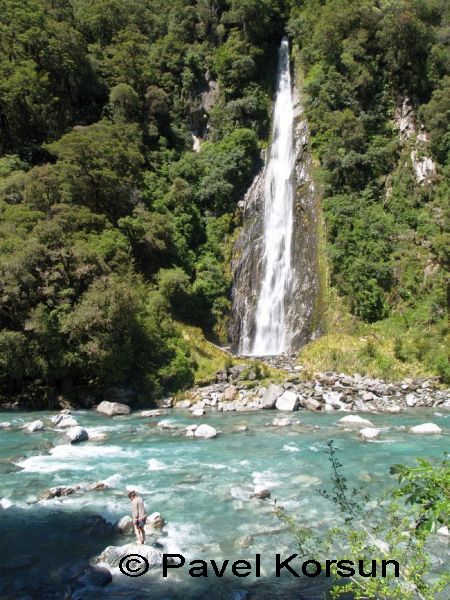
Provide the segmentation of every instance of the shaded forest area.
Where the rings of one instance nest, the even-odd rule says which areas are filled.
[[[434,336],[445,337],[446,219],[449,163],[449,11],[444,1],[289,0],[0,0],[0,397],[52,403],[60,393],[74,400],[121,385],[131,386],[138,399],[154,398],[192,385],[196,365],[177,323],[197,324],[211,337],[226,343],[226,322],[230,307],[230,251],[238,221],[234,210],[261,164],[261,151],[268,143],[277,48],[284,31],[290,36],[304,80],[307,110],[323,196],[332,284],[358,318],[372,323],[398,313],[420,332],[431,327],[431,339],[419,351],[444,377],[447,366]],[[393,123],[395,108],[407,96],[430,135],[429,149],[437,166],[432,180],[420,185]],[[202,139],[200,151],[193,151],[194,137]]]

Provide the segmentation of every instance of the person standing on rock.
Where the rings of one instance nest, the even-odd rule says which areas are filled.
[[[143,500],[135,491],[130,491],[128,494],[129,499],[131,500],[133,525],[138,544],[145,544],[145,533],[144,528],[146,521],[147,517]]]

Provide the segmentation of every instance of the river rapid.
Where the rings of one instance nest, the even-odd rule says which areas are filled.
[[[151,598],[156,600],[186,598],[218,598],[237,600],[256,598],[322,598],[328,580],[273,576],[276,552],[285,558],[296,551],[294,540],[272,513],[274,498],[302,523],[313,524],[319,532],[337,520],[335,507],[316,494],[317,487],[328,487],[330,471],[325,451],[328,440],[334,440],[350,484],[361,485],[371,494],[378,494],[393,482],[388,473],[392,463],[413,464],[417,456],[437,460],[449,446],[450,408],[412,410],[396,414],[362,414],[382,430],[378,440],[366,443],[359,438],[357,430],[336,425],[342,413],[294,412],[293,427],[267,427],[277,411],[227,413],[211,412],[196,420],[188,411],[172,410],[166,415],[152,419],[140,417],[138,413],[110,418],[88,411],[73,411],[72,415],[94,439],[74,445],[48,420],[55,412],[0,412],[0,421],[11,421],[12,427],[0,430],[0,599],[70,598],[70,583],[75,566],[96,556],[107,546],[125,544],[129,540],[107,528],[92,527],[91,515],[100,515],[112,524],[131,511],[126,491],[133,488],[142,493],[148,512],[161,511],[167,523],[159,538],[168,553],[181,553],[188,560],[199,559],[216,561],[246,559],[254,565],[256,553],[261,555],[261,577],[237,578],[227,571],[224,577],[190,578],[186,569],[179,569],[163,580],[160,568],[133,580],[115,569],[112,583],[102,588],[87,588],[75,598]],[[92,490],[82,489],[63,499],[40,500],[49,487],[93,484],[103,481],[107,489]],[[222,433],[217,438],[203,440],[186,437],[181,427],[194,423],[208,423]],[[442,428],[441,435],[415,435],[407,431],[410,426],[432,421]],[[260,483],[271,490],[271,499],[262,500],[250,497],[254,487]],[[448,541],[440,536],[436,541],[438,554],[443,562],[448,561]],[[44,430],[30,433],[20,427],[38,418],[44,422]],[[165,429],[158,425],[162,420],[181,429]]]

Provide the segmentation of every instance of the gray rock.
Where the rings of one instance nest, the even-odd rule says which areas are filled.
[[[176,404],[176,408],[181,409],[187,409],[191,407],[191,402],[188,400],[182,400]]]
[[[242,365],[237,365],[232,367],[228,369],[228,373],[233,377],[237,377],[247,369],[247,365],[245,364],[240,364]]]
[[[255,485],[254,489],[250,496],[250,498],[266,499],[270,497],[271,493],[265,486],[261,485]]]
[[[155,530],[160,530],[164,527],[165,523],[164,518],[160,512],[155,512],[148,516],[146,521],[145,530],[151,533]]]
[[[83,526],[83,530],[87,537],[96,538],[105,538],[110,536],[114,533],[114,528],[112,524],[105,519],[100,515],[91,515],[84,520]]]
[[[67,486],[69,487],[60,486],[51,488],[42,495],[42,500],[48,500],[56,498],[66,497],[73,494],[81,488],[78,484],[74,486]]]
[[[240,432],[247,432],[248,430],[248,426],[246,425],[240,425],[233,428],[233,432],[239,433]]]
[[[278,398],[282,395],[284,391],[284,387],[274,384],[270,384],[261,400],[261,408],[266,409],[273,409]]]
[[[272,425],[278,427],[283,427],[290,426],[294,423],[293,422],[289,417],[285,417],[281,418],[274,418],[272,422]]]
[[[132,518],[128,515],[124,516],[120,519],[120,520],[115,523],[114,528],[116,531],[122,535],[131,535],[133,532],[133,522]]]
[[[378,438],[380,431],[379,429],[369,427],[365,427],[360,430],[359,435],[363,440],[368,441]]]
[[[29,433],[31,433],[42,430],[44,429],[44,425],[42,421],[40,420],[36,420],[34,421],[29,423],[23,426]]]
[[[342,418],[338,421],[338,425],[347,425],[362,427],[373,427],[373,424],[369,420],[361,418],[357,415],[349,415]]]
[[[239,404],[236,402],[230,402],[226,403],[223,403],[223,404],[222,408],[223,412],[231,412],[235,411],[239,408]]]
[[[363,391],[361,394],[362,400],[365,402],[369,402],[377,399],[377,397],[373,392],[367,391]]]
[[[417,434],[440,434],[442,431],[440,427],[433,423],[424,423],[410,428],[410,432]]]
[[[150,569],[162,566],[162,561],[163,553],[155,548],[146,545],[134,544],[133,543],[120,546],[109,546],[97,557],[96,562],[99,563],[104,563],[112,567],[118,567],[120,560],[124,557],[133,554],[143,556],[148,562]]]
[[[192,416],[196,417],[200,417],[204,415],[205,414],[205,410],[203,408],[199,408],[191,411]]]
[[[315,411],[316,410],[321,410],[322,405],[319,401],[313,398],[303,398],[301,401],[301,405],[306,409]]]
[[[71,416],[62,415],[62,418],[55,425],[59,428],[67,428],[74,427],[78,425],[78,422]]]
[[[96,411],[100,413],[108,416],[121,415],[125,415],[130,413],[130,407],[124,404],[116,402],[103,401],[96,407]]]
[[[76,579],[76,583],[79,585],[88,587],[102,587],[112,582],[112,576],[110,572],[107,568],[96,566],[89,566],[81,576]]]
[[[174,398],[172,397],[168,397],[163,399],[157,400],[157,405],[161,408],[167,409],[168,408],[172,408],[174,405]]]
[[[238,548],[243,549],[249,548],[248,547],[252,544],[253,540],[253,537],[249,535],[247,535],[237,539],[234,545]]]
[[[153,409],[151,410],[141,411],[140,416],[146,418],[151,418],[156,417],[163,416],[167,414],[167,410],[161,409]]]
[[[408,407],[413,407],[415,406],[417,402],[417,398],[416,397],[413,393],[410,393],[406,395],[406,403]]]
[[[88,434],[86,430],[80,426],[76,426],[66,431],[66,435],[69,439],[72,444],[78,443],[80,442],[87,441],[89,438]]]
[[[294,411],[298,409],[300,402],[297,393],[290,391],[285,391],[276,401],[275,406],[278,410],[285,411]]]
[[[201,424],[195,429],[194,433],[194,437],[207,439],[216,437],[217,433],[216,429],[206,424]]]
[[[230,385],[225,389],[224,394],[224,401],[230,401],[234,400],[237,394],[237,387],[233,385]]]

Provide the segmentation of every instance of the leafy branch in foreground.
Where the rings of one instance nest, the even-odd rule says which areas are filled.
[[[365,573],[373,573],[372,578],[355,575],[343,577],[336,563],[328,567],[334,578],[330,592],[332,598],[339,598],[348,593],[358,600],[368,599],[391,600],[437,600],[450,583],[450,576],[438,568],[443,561],[430,553],[430,543],[437,524],[447,523],[449,518],[450,500],[449,487],[450,473],[447,455],[438,466],[419,458],[418,466],[412,468],[395,464],[391,469],[391,474],[398,475],[398,487],[387,489],[380,497],[371,499],[359,488],[349,489],[348,481],[342,470],[343,466],[337,457],[335,445],[330,441],[326,450],[331,467],[331,489],[318,489],[317,494],[333,503],[340,513],[336,525],[322,531],[300,524],[279,505],[275,505],[274,513],[292,531],[300,557],[317,560],[325,565],[328,559],[352,561],[356,566],[363,560]],[[397,561],[399,568],[398,577],[388,565],[382,577],[379,567],[382,561]],[[372,560],[377,562],[378,569],[374,574]]]

